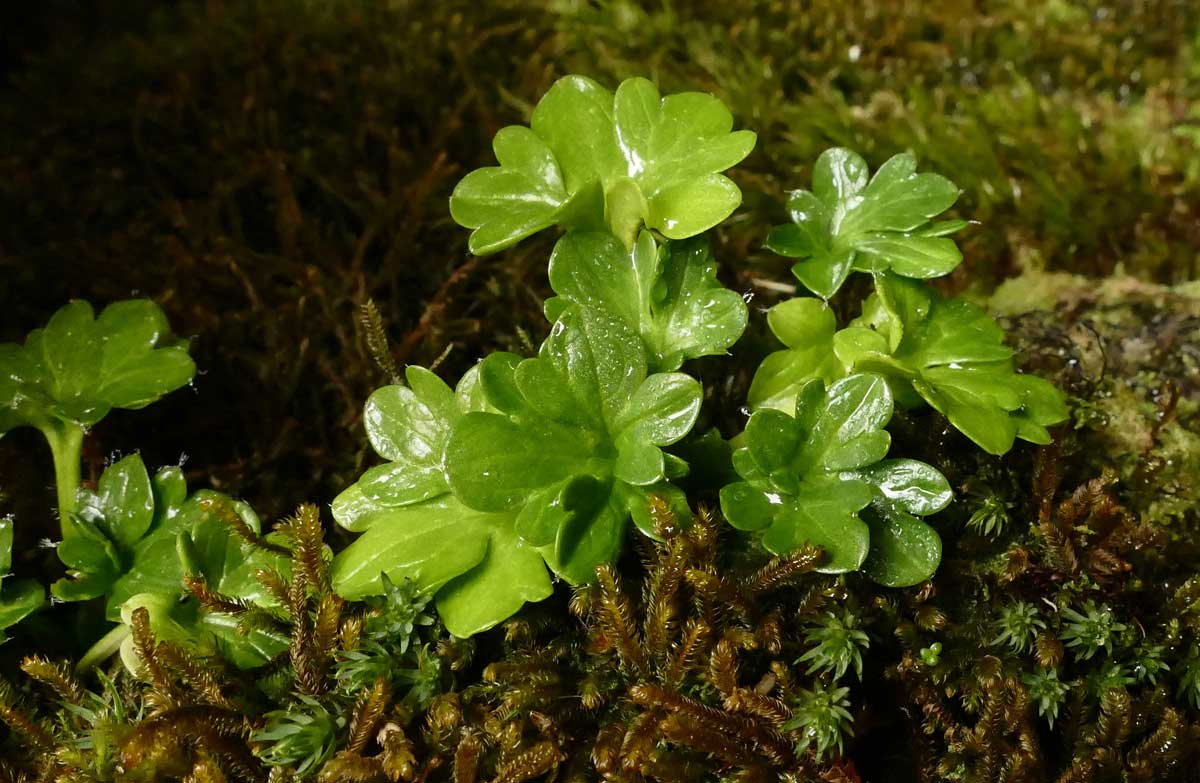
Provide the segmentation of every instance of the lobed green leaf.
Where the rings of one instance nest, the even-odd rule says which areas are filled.
[[[493,143],[498,165],[471,172],[456,187],[450,202],[451,214],[460,225],[473,229],[469,245],[475,254],[493,253],[549,226],[606,228],[631,247],[643,224],[674,240],[697,235],[725,219],[741,202],[740,190],[721,173],[743,159],[752,150],[756,136],[748,131],[732,132],[732,115],[718,99],[702,93],[684,93],[663,98],[652,83],[642,78],[625,80],[614,93],[581,76],[567,76],[557,81],[533,109],[529,128],[510,126],[500,130]]]
[[[922,532],[899,536],[906,523],[900,515],[936,513],[949,503],[952,496],[946,479],[933,467],[913,460],[885,459],[891,440],[884,428],[894,412],[891,391],[883,376],[862,373],[848,376],[826,388],[822,379],[807,379],[795,393],[794,416],[769,407],[758,410],[749,418],[743,438],[745,445],[734,454],[734,466],[742,480],[725,486],[720,493],[721,510],[733,526],[746,531],[761,531],[763,546],[781,555],[807,544],[819,546],[826,554],[819,570],[834,574],[862,568],[883,584],[899,584],[919,570],[915,564],[929,565],[929,536]],[[845,179],[854,173],[844,171],[827,179],[826,188],[851,187]],[[784,313],[778,331],[798,342],[799,335],[790,334]],[[876,525],[871,519],[882,516],[889,525]]]
[[[953,183],[934,173],[917,173],[915,159],[906,153],[893,156],[869,180],[866,162],[854,152],[835,147],[820,155],[814,170],[812,191],[798,190],[789,195],[788,208],[792,223],[772,229],[765,245],[777,254],[798,259],[792,271],[804,286],[826,300],[836,293],[852,271],[889,272],[903,277],[924,279],[946,275],[961,262],[961,253],[946,235],[964,226],[962,221],[931,223],[932,218],[952,207],[960,192]]]
[[[651,371],[672,371],[688,359],[724,353],[741,335],[748,319],[745,303],[737,293],[722,287],[716,280],[716,268],[706,240],[671,241],[659,247],[649,232],[642,232],[631,251],[626,249],[613,235],[601,232],[571,232],[557,242],[549,264],[550,282],[558,296],[546,302],[546,315],[553,321],[570,304],[580,305],[586,311],[594,310],[618,320],[641,337],[649,359]]]
[[[110,304],[95,318],[90,304],[77,299],[57,311],[44,328],[31,331],[23,345],[0,344],[0,435],[16,426],[27,425],[49,430],[59,421],[84,426],[95,424],[114,408],[139,409],[189,382],[196,371],[185,345],[173,340],[163,311],[150,300],[129,300]]]

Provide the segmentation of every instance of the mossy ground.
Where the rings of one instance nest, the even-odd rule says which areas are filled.
[[[522,349],[546,330],[540,310],[549,237],[476,261],[446,210],[447,195],[463,172],[491,162],[490,138],[502,125],[525,120],[532,104],[557,76],[578,71],[610,84],[630,75],[650,75],[668,91],[699,88],[719,95],[760,139],[754,154],[734,172],[746,204],[715,238],[724,280],[766,306],[789,280],[785,264],[760,249],[767,227],[782,218],[782,193],[805,182],[818,152],[834,143],[859,149],[873,166],[905,148],[964,188],[957,215],[979,221],[961,235],[966,263],[940,286],[985,300],[1008,321],[1027,367],[1059,380],[1075,395],[1075,426],[1063,429],[1051,483],[1045,455],[1021,449],[1003,461],[984,458],[932,417],[902,422],[896,437],[956,481],[962,501],[938,523],[947,547],[942,572],[921,591],[880,591],[851,578],[846,587],[872,633],[868,685],[853,689],[858,739],[846,747],[867,779],[995,779],[997,758],[1020,758],[1032,741],[1030,779],[1136,774],[1167,715],[1176,715],[1174,750],[1196,741],[1199,713],[1186,686],[1200,627],[1194,608],[1200,463],[1200,314],[1195,287],[1200,236],[1200,15],[1189,0],[895,3],[691,1],[654,4],[560,0],[334,3],[294,0],[184,2],[147,14],[114,0],[93,3],[84,18],[9,26],[36,38],[3,37],[13,49],[0,93],[0,340],[18,339],[71,296],[103,303],[138,293],[160,301],[178,332],[191,336],[201,374],[188,390],[144,411],[115,413],[92,433],[86,476],[94,478],[110,454],[140,449],[150,465],[186,460],[189,482],[235,492],[271,518],[303,501],[326,502],[359,474],[368,457],[358,418],[364,398],[384,380],[372,363],[356,316],[369,298],[381,309],[400,360],[463,370],[489,349]],[[1052,636],[1064,623],[1049,607],[1099,601],[1135,630],[1108,657],[1062,657],[1061,676],[1073,684],[1070,720],[1019,719],[1023,680],[1047,662],[991,644],[1000,612],[1018,598],[1042,607]],[[54,536],[49,458],[35,433],[13,432],[0,443],[0,512],[17,516],[21,572],[53,578],[53,555],[35,543]],[[706,361],[699,368],[729,429],[739,426],[738,403],[767,339],[758,318],[731,365]],[[1101,723],[1108,661],[1133,672],[1145,647],[1161,646],[1171,672],[1126,684],[1125,731]],[[1114,477],[1105,486],[1128,517],[1068,520],[1053,507],[1108,468]],[[36,624],[4,651],[40,645],[53,654],[78,653],[71,635],[40,633]],[[1001,510],[1003,530],[984,535],[966,522],[989,502]],[[923,663],[919,652],[942,642],[939,662]],[[1192,773],[1183,755],[1161,775]]]

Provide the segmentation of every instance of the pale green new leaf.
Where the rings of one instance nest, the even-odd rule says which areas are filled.
[[[1016,437],[1043,445],[1051,440],[1047,427],[1066,421],[1068,414],[1063,395],[1046,380],[1015,372],[1012,350],[1004,344],[1004,331],[980,307],[961,299],[947,299],[913,281],[902,280],[890,274],[877,275],[878,292],[865,302],[863,316],[833,337],[834,353],[850,370],[878,372],[888,376],[899,399],[906,404],[922,400],[946,416],[953,425],[989,453],[1002,454],[1010,450]]]
[[[627,250],[614,236],[601,232],[572,232],[557,242],[549,264],[549,282],[559,296],[546,301],[546,314],[552,321],[572,303],[619,320],[641,336],[650,361],[650,371],[673,371],[688,359],[724,353],[741,335],[747,323],[747,308],[741,296],[721,286],[716,279],[716,268],[706,240],[669,241],[659,248],[649,232],[642,232],[632,250]]]
[[[786,347],[767,356],[756,371],[748,395],[748,403],[753,410],[772,408],[790,413],[795,410],[798,391],[810,380],[819,380],[828,383],[842,376],[845,371],[833,351],[833,339],[836,328],[836,320],[831,308],[821,300],[810,298],[794,298],[775,305],[768,313],[768,323],[772,331]]]
[[[755,134],[747,131],[732,132],[732,115],[718,99],[701,93],[683,93],[662,98],[653,84],[644,79],[625,80],[615,94],[582,76],[566,76],[556,82],[533,110],[529,128],[510,126],[498,132],[493,146],[499,165],[471,172],[457,185],[449,203],[453,218],[472,230],[470,249],[477,254],[495,253],[548,226],[607,228],[630,247],[643,224],[673,239],[692,237],[725,219],[741,202],[740,190],[721,173],[743,159],[754,146]]]

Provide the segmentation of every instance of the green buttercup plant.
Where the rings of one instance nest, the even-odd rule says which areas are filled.
[[[539,601],[551,595],[551,582],[541,555],[515,534],[516,513],[472,509],[451,493],[446,471],[446,454],[452,426],[470,413],[487,410],[478,367],[467,373],[454,391],[427,369],[409,366],[406,371],[407,385],[395,384],[376,390],[365,405],[364,421],[371,444],[389,462],[369,470],[333,502],[333,515],[339,525],[364,534],[335,557],[330,571],[335,591],[350,600],[384,592],[388,583],[410,579],[420,590],[435,593],[438,610],[448,630],[464,637],[499,623],[529,601]]]
[[[285,564],[282,555],[251,544],[235,533],[229,519],[251,536],[259,535],[260,521],[249,505],[210,490],[201,490],[190,495],[181,469],[175,465],[160,469],[152,478],[137,453],[108,466],[94,489],[79,488],[74,516],[76,534],[60,543],[57,552],[68,573],[50,587],[54,597],[67,602],[104,597],[105,619],[119,623],[84,656],[83,669],[97,663],[120,648],[127,663],[133,660],[129,629],[131,613],[138,608],[147,608],[154,631],[171,640],[214,649],[220,645],[226,658],[241,666],[262,665],[287,644],[259,630],[241,634],[233,618],[213,613],[201,614],[194,600],[185,600],[185,576],[203,577],[213,591],[248,605],[269,604],[271,599],[254,575],[261,569],[281,569]]]
[[[687,496],[673,483],[688,474],[688,463],[664,450],[690,434],[704,397],[699,382],[679,371],[687,360],[726,353],[746,328],[747,310],[742,297],[720,285],[704,232],[730,215],[741,194],[721,173],[750,153],[754,134],[732,131],[732,117],[714,97],[692,93],[663,98],[647,80],[628,79],[613,94],[588,79],[571,75],[556,83],[533,111],[530,127],[507,127],[494,140],[499,165],[470,173],[456,187],[449,206],[477,254],[497,252],[546,227],[563,229],[548,263],[550,334],[533,359],[501,352],[484,358],[452,389],[427,370],[409,367],[406,382],[377,390],[363,411],[368,438],[387,463],[370,469],[332,504],[335,520],[362,536],[333,560],[333,586],[347,599],[378,594],[402,578],[433,597],[447,629],[461,637],[487,628],[551,592],[550,573],[576,584],[593,580],[596,567],[616,560],[631,522],[643,535],[659,538],[661,519],[690,520]],[[768,248],[798,259],[793,272],[822,299],[796,298],[773,307],[767,321],[786,347],[765,359],[748,392],[753,413],[731,459],[740,480],[720,491],[721,507],[729,522],[780,555],[814,543],[824,549],[824,572],[862,571],[886,586],[910,586],[930,577],[941,559],[940,537],[924,520],[953,499],[946,478],[929,465],[892,454],[888,425],[895,405],[932,405],[989,452],[1002,453],[1016,437],[1046,443],[1049,426],[1066,417],[1061,396],[1046,382],[1016,373],[1001,331],[977,307],[927,291],[919,280],[948,274],[962,258],[950,236],[966,223],[933,220],[957,201],[958,188],[938,174],[918,173],[911,155],[892,157],[872,178],[859,155],[835,148],[818,160],[812,191],[797,191],[788,200],[793,222],[770,233]],[[871,273],[877,284],[860,317],[841,331],[828,303],[852,271]]]
[[[876,291],[863,302],[862,315],[839,332],[831,309],[819,300],[794,299],[777,305],[768,316],[769,325],[786,348],[767,357],[756,373],[748,399],[753,408],[790,409],[801,386],[811,379],[831,380],[856,372],[872,372],[886,377],[897,402],[909,408],[927,404],[946,416],[955,427],[989,453],[1005,454],[1017,438],[1038,444],[1050,443],[1049,427],[1065,421],[1068,413],[1062,394],[1046,380],[1017,372],[1002,330],[981,308],[965,300],[944,298],[918,280],[950,273],[962,258],[948,234],[963,227],[962,221],[929,222],[954,203],[958,191],[948,180],[932,174],[917,174],[911,156],[895,156],[868,181],[865,164],[856,154],[835,148],[822,155],[815,172],[813,192],[799,191],[791,196],[793,223],[773,230],[767,246],[781,254],[803,258],[792,270],[806,287],[826,299],[836,291],[852,270],[872,273]]]
[[[478,255],[499,251],[549,226],[606,228],[628,247],[632,245],[642,224],[670,239],[683,239],[703,232],[726,219],[742,201],[738,187],[721,173],[747,157],[757,140],[752,131],[732,131],[733,115],[715,96],[691,92],[663,97],[648,79],[626,79],[614,93],[583,76],[568,76],[558,80],[535,107],[529,127],[511,126],[499,130],[493,142],[499,166],[481,169],[467,175],[455,189],[450,202],[451,214],[459,224],[473,229],[469,248]]]
[[[566,229],[548,265],[555,296],[544,306],[552,331],[535,358],[493,353],[465,376],[454,391],[426,370],[407,368],[407,384],[381,388],[367,403],[364,420],[372,445],[389,463],[369,470],[332,504],[336,521],[363,535],[335,558],[332,571],[335,589],[349,599],[382,592],[384,581],[406,579],[432,593],[448,630],[463,637],[487,628],[551,592],[550,572],[576,584],[594,579],[596,567],[617,558],[631,522],[646,536],[660,536],[653,508],[670,508],[681,521],[691,518],[685,495],[670,482],[688,472],[686,462],[663,451],[691,432],[703,397],[699,382],[677,370],[689,359],[726,352],[746,328],[747,310],[741,296],[720,286],[706,240],[695,236],[726,218],[741,201],[737,187],[720,173],[750,153],[755,134],[732,131],[732,115],[715,97],[694,93],[664,97],[646,80],[628,80],[614,94],[582,77],[565,77],[541,100],[529,128],[504,128],[494,143],[500,166],[467,174],[451,198],[451,214],[473,231],[470,248],[480,254],[499,250],[554,224]]]
[[[613,560],[619,552],[630,515],[646,535],[655,536],[650,494],[662,495],[686,507],[686,499],[665,481],[686,471],[686,465],[662,451],[689,433],[698,415],[702,394],[699,382],[682,373],[647,374],[645,356],[636,347],[638,337],[618,321],[572,309],[561,313],[537,358],[518,361],[516,356],[497,354],[484,360],[480,375],[485,395],[498,411],[467,414],[450,436],[446,469],[452,491],[467,505],[481,511],[515,511],[515,530],[525,542],[540,548],[554,572],[574,583],[592,581],[596,567]]]
[[[941,545],[937,532],[917,518],[943,510],[953,497],[947,481],[934,467],[914,460],[885,458],[892,442],[885,428],[893,413],[893,402],[887,382],[877,375],[855,373],[827,387],[821,380],[809,380],[799,391],[793,416],[774,409],[763,409],[750,416],[744,436],[745,446],[734,452],[734,466],[743,480],[725,487],[720,492],[721,509],[732,526],[749,531],[762,531],[762,543],[769,551],[784,555],[809,542],[823,548],[826,557],[819,569],[831,574],[860,569],[887,586],[908,586],[930,577],[940,561]]]
[[[959,189],[950,181],[934,173],[917,173],[914,156],[904,153],[891,158],[869,179],[867,163],[850,149],[834,148],[824,151],[815,164],[812,190],[792,191],[786,204],[793,222],[771,230],[766,247],[781,255],[799,259],[791,271],[805,287],[827,300],[836,293],[852,271],[879,273],[886,271],[908,278],[927,279],[949,274],[963,259],[955,243],[946,237],[967,225],[963,220],[931,222],[932,218],[950,208],[959,197]]]
[[[224,506],[251,530],[258,530],[260,522],[248,505],[207,489],[189,495],[181,468],[175,466],[163,467],[151,478],[140,456],[134,453],[109,466],[101,475],[95,490],[79,488],[75,511],[76,535],[59,544],[58,556],[68,568],[68,576],[52,585],[52,594],[61,600],[76,601],[105,596],[106,618],[118,621],[123,603],[136,595],[150,593],[177,599],[182,595],[185,566],[179,557],[180,537],[187,537],[191,551],[204,551],[208,567],[219,567],[224,575],[233,571],[231,547],[241,552],[241,544],[217,518]],[[243,587],[253,581],[243,567]]]
[[[109,304],[97,317],[89,303],[75,300],[56,312],[45,327],[30,332],[24,344],[0,343],[0,436],[19,425],[39,428],[50,446],[55,466],[59,510],[65,539],[75,535],[74,517],[80,474],[80,456],[84,433],[115,408],[138,409],[187,384],[196,372],[185,343],[172,337],[165,315],[156,304],[148,300],[128,300]]]

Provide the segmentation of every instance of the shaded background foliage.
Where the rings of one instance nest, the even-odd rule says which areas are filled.
[[[980,221],[960,236],[966,261],[941,287],[985,298],[1005,316],[1033,367],[1069,385],[1085,436],[1064,443],[1060,469],[1063,494],[1112,469],[1133,516],[1176,524],[1163,543],[1192,558],[1196,501],[1197,314],[1194,302],[1159,287],[1195,279],[1200,227],[1200,14],[1189,0],[950,0],[941,3],[804,0],[651,3],[538,0],[176,2],[155,7],[113,0],[0,10],[0,340],[19,339],[72,296],[102,304],[138,293],[161,303],[202,369],[193,386],[140,413],[115,412],[95,432],[84,478],[96,478],[110,454],[140,449],[151,466],[186,459],[189,482],[240,494],[266,517],[280,517],[301,501],[326,502],[358,475],[368,458],[359,418],[363,399],[384,380],[371,361],[357,312],[369,298],[378,303],[400,362],[441,362],[454,375],[494,348],[521,349],[543,335],[544,266],[552,237],[542,236],[498,256],[473,260],[445,205],[462,173],[491,162],[490,137],[503,125],[526,121],[533,104],[558,75],[579,71],[610,85],[630,75],[648,75],[667,92],[698,88],[716,93],[760,139],[755,152],[734,172],[746,204],[718,233],[716,252],[726,283],[768,305],[789,277],[784,262],[760,249],[768,226],[781,221],[783,192],[809,180],[816,154],[832,144],[858,148],[873,166],[905,149],[964,188],[956,215]],[[1041,519],[1045,499],[1031,494],[1033,452],[1020,450],[1007,461],[959,459],[956,436],[920,420],[897,423],[897,436],[965,488],[939,587],[961,603],[906,593],[876,597],[876,632],[895,625],[904,657],[888,670],[903,708],[938,717],[958,744],[916,738],[914,746],[985,770],[1022,739],[988,736],[986,747],[969,749],[969,720],[937,692],[951,682],[981,707],[1010,697],[1013,660],[992,686],[972,691],[974,653],[994,635],[990,614],[1006,591],[1033,600],[1053,587],[1075,599],[1062,546],[1070,545],[1101,594],[1156,628],[1191,597],[1177,561],[1091,540],[1050,510],[1040,533],[1022,526]],[[49,456],[35,433],[16,431],[0,442],[0,513],[18,517],[20,570],[45,572],[53,558],[32,544],[55,533]],[[698,369],[720,401],[740,400],[765,341],[760,322],[737,348],[732,383],[712,361]],[[999,503],[1009,521],[1007,539],[979,534],[963,522],[989,502]],[[908,665],[949,621],[945,671]],[[1114,583],[1109,555],[1136,571],[1137,579]],[[1180,595],[1143,601],[1160,580]],[[892,734],[899,711],[868,719]],[[1140,715],[1162,706],[1149,695],[1134,704]],[[1030,302],[1054,309],[1047,315],[1023,316]],[[1057,529],[1067,540],[1051,548],[1043,539]],[[1114,279],[1101,290],[1079,275]],[[731,401],[728,425],[741,426]]]

